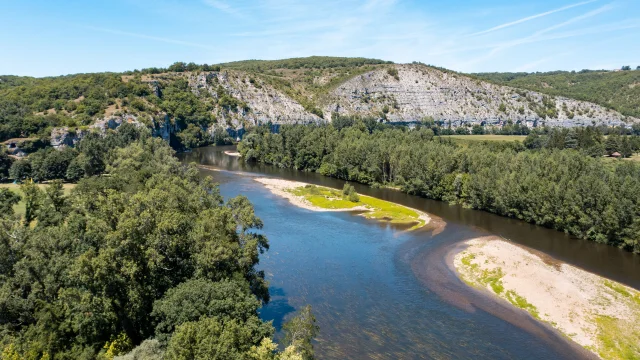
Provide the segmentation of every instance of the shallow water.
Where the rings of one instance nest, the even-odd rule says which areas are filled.
[[[223,154],[224,148],[202,148],[180,156],[186,162],[194,162],[230,171],[201,170],[219,182],[222,193],[226,198],[242,194],[251,200],[265,224],[264,230],[272,247],[261,259],[259,267],[268,273],[272,301],[260,311],[263,319],[272,320],[277,329],[299,307],[311,303],[321,330],[315,346],[318,359],[418,359],[425,358],[448,359],[571,359],[591,357],[588,353],[546,326],[538,323],[526,314],[469,287],[459,281],[448,265],[452,253],[462,240],[492,234],[497,234],[548,253],[557,258],[638,288],[640,284],[640,258],[618,250],[570,238],[563,234],[517,221],[403,194],[397,191],[356,186],[359,192],[410,206],[441,217],[448,225],[437,235],[427,230],[406,232],[347,213],[310,211],[290,205],[287,200],[276,196],[252,179],[259,174],[341,188],[343,182],[313,174],[256,165],[245,165],[237,159]]]

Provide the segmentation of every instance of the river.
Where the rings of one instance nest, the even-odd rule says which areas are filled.
[[[404,194],[390,189],[374,189],[354,183],[358,192],[419,209],[442,219],[447,225],[439,234],[427,230],[406,232],[347,213],[314,212],[292,206],[287,200],[273,195],[262,185],[252,180],[256,176],[268,176],[340,188],[345,182],[316,174],[255,164],[244,164],[240,159],[223,154],[229,147],[205,147],[178,156],[185,162],[193,162],[225,171],[201,170],[203,175],[213,177],[220,185],[221,193],[227,198],[242,194],[249,198],[265,225],[263,231],[270,241],[270,250],[261,257],[259,268],[267,273],[272,299],[261,311],[261,318],[272,321],[277,330],[296,309],[311,303],[321,329],[315,345],[317,359],[569,359],[594,358],[589,353],[551,328],[532,319],[529,315],[462,283],[451,269],[451,256],[462,240],[489,235],[498,235],[594,273],[640,289],[640,257],[614,248],[572,238],[562,233],[515,220]]]

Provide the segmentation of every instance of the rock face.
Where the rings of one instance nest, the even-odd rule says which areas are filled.
[[[224,71],[195,74],[189,76],[189,83],[195,93],[199,94],[203,91],[209,92],[214,98],[218,98],[218,91],[219,87],[234,98],[246,104],[248,109],[239,109],[237,113],[219,111],[216,115],[233,128],[241,128],[245,123],[258,124],[270,122],[275,124],[298,123],[312,123],[324,121],[320,117],[305,110],[302,105],[285,94],[259,79],[255,79],[246,73],[235,71],[231,72]]]
[[[172,122],[168,115],[164,114],[160,119],[152,119],[152,136],[159,137],[168,142],[170,141],[171,135],[177,133],[180,129],[178,125]]]
[[[414,121],[430,117],[436,120],[451,121],[454,126],[464,123],[476,123],[497,124],[508,119],[513,121],[546,123],[551,126],[571,126],[590,125],[594,122],[609,125],[624,125],[624,116],[595,104],[566,98],[546,96],[536,92],[495,85],[465,76],[439,70],[419,64],[394,65],[396,72],[388,69],[380,69],[357,76],[345,82],[336,88],[329,97],[329,103],[323,108],[326,115],[336,112],[342,114],[368,116],[384,116],[390,121]],[[639,119],[627,118],[627,120],[636,121]],[[550,114],[542,118],[541,114]]]
[[[52,129],[50,142],[53,147],[57,149],[61,149],[67,146],[74,147],[88,132],[87,130],[75,129],[71,129],[68,127],[61,127]]]
[[[143,127],[144,125],[137,120],[137,117],[131,114],[126,114],[119,116],[110,116],[103,119],[98,120],[89,128],[96,129],[102,133],[106,133],[108,129],[115,130],[124,123],[128,123],[133,124],[138,127]]]
[[[120,116],[110,116],[96,121],[86,130],[77,128],[71,129],[68,127],[52,128],[50,144],[57,149],[61,149],[67,146],[73,147],[85,136],[92,131],[97,131],[104,135],[109,129],[114,130],[116,129],[124,123],[129,123],[139,127],[143,127],[146,126],[137,120],[136,116],[129,114],[125,114]]]

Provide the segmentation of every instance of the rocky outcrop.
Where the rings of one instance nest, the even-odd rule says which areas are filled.
[[[66,147],[66,146],[73,147],[85,136],[90,132],[95,131],[105,135],[108,130],[115,130],[123,124],[125,123],[129,123],[139,127],[144,127],[145,125],[137,120],[136,116],[129,114],[125,114],[120,116],[112,116],[97,120],[94,124],[85,129],[64,127],[56,128],[52,128],[50,143],[54,148],[59,149]]]
[[[171,135],[176,133],[180,131],[180,127],[174,122],[172,122],[169,116],[165,114],[161,115],[152,119],[152,136],[156,137],[160,137],[165,141],[169,142],[171,138]]]
[[[237,112],[231,112],[218,109],[217,116],[221,121],[236,129],[241,127],[245,124],[261,124],[269,122],[276,124],[297,123],[312,123],[324,121],[319,117],[309,112],[299,103],[277,89],[261,80],[253,77],[246,73],[233,71],[233,72],[221,71],[223,72],[207,72],[189,75],[189,83],[193,90],[198,94],[205,91],[211,94],[214,98],[218,98],[218,89],[220,88],[227,94],[247,105],[246,108],[239,108]]]
[[[114,130],[123,124],[126,123],[132,124],[138,127],[144,127],[144,124],[138,121],[136,116],[131,114],[125,114],[120,116],[111,116],[101,119],[97,120],[94,124],[90,126],[91,129],[95,129],[105,134],[108,129]]]
[[[87,133],[88,135],[88,130],[84,130],[77,128],[62,127],[60,128],[54,128],[52,129],[50,142],[53,147],[57,149],[61,149],[67,146],[74,147]]]
[[[384,117],[391,121],[414,121],[430,117],[436,120],[451,122],[454,126],[464,123],[498,124],[507,120],[562,126],[590,125],[594,122],[612,126],[639,119],[626,118],[618,113],[595,104],[566,98],[546,96],[536,92],[495,85],[455,73],[442,71],[420,64],[408,64],[379,69],[355,77],[338,86],[332,93],[324,110],[326,115],[336,112],[341,114]]]

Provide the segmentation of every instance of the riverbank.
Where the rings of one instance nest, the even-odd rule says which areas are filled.
[[[467,284],[487,291],[528,312],[531,316],[552,326],[569,338],[604,359],[621,359],[640,358],[640,292],[572,266],[558,262],[553,259],[495,237],[487,237],[465,241],[466,249],[455,255],[453,262],[456,271]]]
[[[431,217],[427,214],[418,210],[364,195],[359,195],[359,201],[355,202],[344,199],[340,191],[331,188],[313,185],[306,183],[273,178],[256,178],[254,180],[264,185],[273,193],[289,200],[293,205],[313,211],[348,211],[359,212],[366,218],[397,225],[410,227],[410,230],[421,228],[431,223]]]

